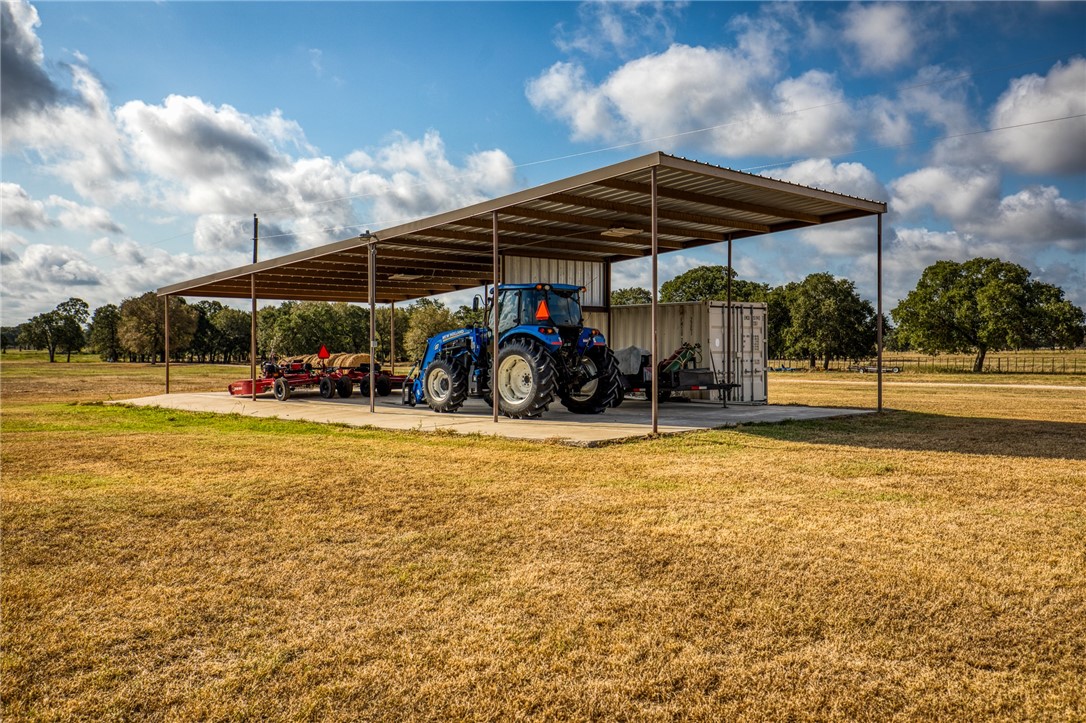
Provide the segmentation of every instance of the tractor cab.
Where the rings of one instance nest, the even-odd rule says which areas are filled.
[[[516,284],[500,286],[498,294],[498,334],[502,335],[519,326],[532,326],[557,327],[558,332],[567,331],[561,336],[576,338],[584,324],[579,299],[580,287],[562,284]]]

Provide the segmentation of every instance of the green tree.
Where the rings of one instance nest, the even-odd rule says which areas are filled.
[[[47,349],[50,363],[55,362],[56,349],[61,342],[63,321],[55,310],[54,310],[36,315],[20,326],[20,332],[18,338],[18,343],[26,348],[35,349]]]
[[[973,371],[982,371],[987,352],[1035,346],[1039,343],[1073,342],[1082,338],[1081,310],[1063,302],[1062,291],[1030,280],[1030,272],[1020,265],[989,258],[976,258],[965,262],[939,261],[925,269],[916,287],[892,312],[902,342],[925,353],[975,353]]]
[[[119,337],[126,351],[139,360],[149,359],[153,365],[159,357],[164,358],[164,303],[152,290],[140,296],[126,299],[120,305]],[[196,329],[197,312],[180,297],[169,297],[170,321],[170,350],[172,355],[179,355],[188,349]]]
[[[61,321],[59,346],[66,351],[67,355],[66,361],[70,363],[71,352],[81,350],[86,342],[84,327],[89,318],[89,306],[84,300],[73,297],[58,305],[56,309]]]
[[[410,307],[410,327],[405,335],[404,346],[409,359],[420,359],[424,355],[427,341],[431,336],[444,331],[460,328],[454,315],[443,303],[427,299],[421,299]]]
[[[19,326],[5,326],[0,328],[0,353],[5,353],[8,347],[18,344]]]
[[[640,287],[630,287],[611,291],[610,302],[611,306],[620,306],[642,304],[648,304],[652,302],[651,293],[648,289]]]
[[[745,301],[760,302],[765,301],[770,292],[769,284],[747,281],[738,279],[735,271],[720,265],[696,267],[666,282],[661,286],[660,301],[665,303],[674,302],[717,300],[727,300],[727,285],[729,273],[732,280],[732,301]]]
[[[211,324],[215,332],[216,343],[215,350],[220,356],[224,363],[249,359],[251,340],[251,316],[248,312],[225,306],[214,312],[210,319]]]
[[[834,358],[854,359],[870,355],[875,349],[875,312],[871,304],[857,295],[854,282],[847,279],[835,279],[830,273],[818,273],[810,275],[786,293],[790,322],[783,334],[789,356],[806,357],[813,369],[818,359],[822,360],[825,369]]]
[[[1086,335],[1086,315],[1083,310],[1064,298],[1064,292],[1060,287],[1039,281],[1033,281],[1030,288],[1031,311],[1033,316],[1030,346],[1070,349],[1082,344]]]
[[[395,351],[390,350],[390,341],[392,310],[390,306],[383,306],[375,309],[375,326],[377,342],[377,357],[386,362],[405,359],[404,339],[410,323],[410,316],[407,310],[401,307],[395,309]]]
[[[199,361],[214,361],[215,357],[219,350],[218,330],[213,324],[211,320],[215,313],[226,307],[221,302],[210,300],[201,300],[191,305],[192,310],[197,314],[194,335],[189,347],[190,354]]]
[[[91,350],[99,355],[102,360],[114,362],[120,359],[123,353],[123,349],[119,336],[119,331],[121,315],[119,307],[113,304],[106,304],[96,309],[91,320],[88,339]]]

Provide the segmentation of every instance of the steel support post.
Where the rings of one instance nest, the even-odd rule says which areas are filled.
[[[250,346],[251,364],[251,398],[255,402],[257,393],[256,377],[257,333],[257,305],[255,272],[251,276],[251,342]],[[253,220],[253,264],[257,263],[258,259],[259,227],[258,215],[254,213]]]
[[[882,260],[882,213],[877,215],[877,341],[877,411],[881,412],[883,408],[883,329]]]
[[[492,299],[491,360],[490,388],[492,403],[492,418],[494,423],[498,423],[500,399],[497,387],[498,348],[498,309],[497,305],[499,276],[499,243],[498,214],[496,210],[492,214],[492,270],[494,291]]]
[[[657,166],[652,166],[651,171],[651,281],[652,288],[651,301],[651,328],[650,337],[652,374],[653,382],[650,390],[651,404],[651,431],[655,436],[658,432],[659,394],[660,386],[659,367],[658,328],[658,173]]]
[[[730,233],[727,239],[727,294],[725,329],[725,384],[732,384],[732,355],[731,351],[732,331],[732,240]],[[731,392],[731,388],[727,387],[723,392],[723,406],[727,408],[727,398]]]
[[[610,299],[612,287],[611,270],[611,262],[603,261],[603,274],[602,283],[604,304],[606,308],[606,318],[607,328],[605,337],[613,350],[614,344],[612,337],[612,308]]]
[[[390,353],[389,360],[391,368],[389,373],[395,375],[395,301],[392,299],[390,306],[390,328],[389,332],[390,340]]]
[[[376,238],[371,238],[369,243],[368,268],[369,329],[369,394],[370,412],[375,413],[376,376],[374,372],[376,345],[376,321],[375,316],[376,294],[376,268],[377,253]]]
[[[164,351],[165,373],[165,393],[170,394],[170,373],[169,350],[169,296],[164,296]]]

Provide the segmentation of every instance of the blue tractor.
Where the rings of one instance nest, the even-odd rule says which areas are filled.
[[[500,413],[513,418],[541,417],[556,396],[571,413],[598,414],[621,403],[623,396],[618,364],[600,331],[584,327],[579,299],[580,287],[563,284],[509,284],[499,286],[497,296],[498,330],[497,382],[491,384],[491,327],[473,326],[435,335],[428,340],[425,355],[404,385],[403,402],[412,406],[424,402],[437,412],[456,412],[470,395],[483,398],[491,405],[496,397]],[[486,303],[486,317],[493,321],[494,304]],[[477,296],[474,307],[478,310],[480,300]]]

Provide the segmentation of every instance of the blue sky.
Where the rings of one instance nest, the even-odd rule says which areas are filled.
[[[2,321],[13,325],[74,295],[95,306],[249,261],[252,213],[261,213],[262,259],[375,230],[658,150],[890,203],[885,232],[886,307],[910,291],[923,268],[936,260],[996,256],[1023,264],[1039,278],[1061,285],[1075,303],[1086,306],[1086,3],[877,4],[639,3],[29,3],[3,1],[2,107],[3,141]],[[864,220],[736,243],[735,265],[743,278],[778,284],[826,270],[853,279],[868,298],[874,295],[874,221]],[[723,247],[662,256],[662,281],[701,263],[723,263]],[[648,285],[647,263],[630,262],[614,267],[614,286]]]

